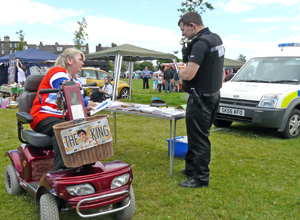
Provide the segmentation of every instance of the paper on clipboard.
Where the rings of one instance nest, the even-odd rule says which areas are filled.
[[[106,100],[98,104],[95,108],[93,108],[95,109],[90,111],[90,115],[92,115],[104,109],[105,108],[110,106],[111,104],[111,100],[110,98]]]

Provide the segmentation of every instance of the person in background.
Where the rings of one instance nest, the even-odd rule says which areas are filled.
[[[158,88],[160,94],[161,92],[161,90],[163,86],[163,75],[164,74],[160,73],[158,79]]]
[[[178,186],[185,187],[195,188],[206,187],[209,185],[210,172],[209,165],[211,158],[211,144],[209,138],[211,126],[214,120],[220,99],[220,89],[222,85],[223,68],[225,51],[221,38],[216,34],[212,33],[209,29],[204,26],[201,16],[195,12],[188,12],[179,19],[178,24],[183,36],[190,40],[186,48],[184,45],[182,52],[184,62],[188,62],[186,69],[180,69],[178,75],[183,81],[183,90],[189,93],[186,110],[186,125],[188,141],[188,150],[185,159],[186,165],[182,172],[188,177],[186,181],[180,182]]]
[[[101,101],[106,100],[104,99],[112,98],[113,92],[113,88],[111,83],[111,79],[109,77],[105,77],[104,80],[104,84],[103,88],[100,88],[99,91],[101,95],[100,94]]]
[[[16,64],[18,71],[17,75],[18,77],[18,82],[23,88],[26,78],[26,70],[27,70],[26,66],[21,63],[19,59],[16,59]]]
[[[165,92],[166,94],[169,89],[169,93],[172,93],[172,85],[171,81],[173,78],[174,77],[173,74],[172,70],[171,70],[169,65],[168,65],[166,70],[164,71],[165,87]]]
[[[179,85],[180,77],[179,79],[178,74],[175,67],[173,67],[173,76],[174,74],[173,83],[173,92],[179,92]]]
[[[152,74],[154,75],[153,86],[153,93],[155,89],[156,92],[157,90],[158,84],[158,80],[157,73]]]
[[[146,85],[146,89],[149,89],[149,85],[148,78],[150,76],[150,72],[149,72],[147,67],[145,67],[145,71],[144,69],[141,75],[141,76],[143,80],[143,89],[145,89],[145,85]]]
[[[56,89],[60,88],[60,84],[73,78],[73,79],[77,84],[80,83],[76,80],[75,75],[80,72],[84,63],[85,57],[81,51],[74,48],[66,48],[63,52],[57,59],[55,63],[54,67],[50,68],[47,73],[42,80],[40,84],[30,113],[33,117],[33,122],[29,124],[33,130],[37,132],[45,134],[51,137],[52,139],[55,161],[55,170],[62,170],[67,169],[63,161],[62,156],[60,152],[59,146],[54,133],[53,126],[64,122],[63,117],[68,117],[68,111],[58,110],[56,101],[57,97],[55,93],[47,94],[41,94],[38,92],[42,89]],[[96,103],[83,99],[84,104],[88,113],[96,106]],[[41,96],[41,102],[39,97]]]

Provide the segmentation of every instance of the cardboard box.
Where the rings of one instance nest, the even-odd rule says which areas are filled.
[[[178,141],[177,140],[182,138],[184,137],[180,136],[175,138],[175,149],[174,156],[177,157],[185,158],[186,152],[187,154],[188,147],[188,143],[186,143]],[[167,139],[168,143],[168,154],[170,157],[170,139]],[[173,144],[173,140],[172,138],[171,144]]]

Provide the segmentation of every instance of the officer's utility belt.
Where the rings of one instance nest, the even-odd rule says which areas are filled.
[[[207,96],[211,97],[219,94],[220,93],[219,91],[210,93],[202,93],[198,94],[195,89],[196,88],[191,88],[189,94],[189,96],[193,98],[192,102],[193,101],[196,101],[199,105],[201,109],[205,111],[210,113],[211,112],[207,107],[203,100],[203,96]]]

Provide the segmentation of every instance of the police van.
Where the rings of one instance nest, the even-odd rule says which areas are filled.
[[[283,138],[292,139],[297,138],[300,134],[300,43],[285,43],[279,45],[276,51],[264,51],[248,61],[229,82],[224,83],[221,92],[221,98],[214,123],[215,127],[229,127],[234,122],[238,122],[271,128],[276,128]]]

